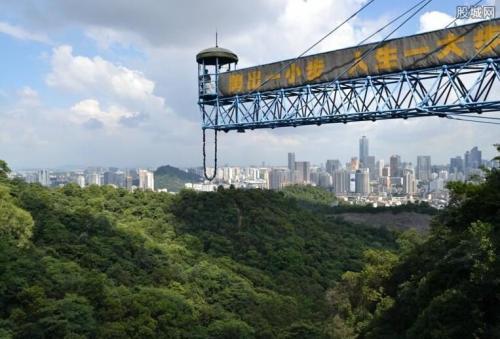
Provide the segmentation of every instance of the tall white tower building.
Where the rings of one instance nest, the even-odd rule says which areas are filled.
[[[139,175],[139,188],[145,190],[154,190],[154,173],[152,172],[147,170],[139,169],[138,173]]]

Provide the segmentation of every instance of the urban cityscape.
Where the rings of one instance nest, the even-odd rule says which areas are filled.
[[[293,152],[288,153],[287,166],[225,166],[218,168],[214,181],[210,182],[203,180],[203,168],[184,168],[187,173],[196,174],[201,179],[197,182],[185,182],[185,188],[200,191],[216,191],[218,186],[251,189],[266,189],[279,190],[290,185],[308,185],[321,187],[335,194],[339,200],[352,204],[380,206],[391,206],[404,204],[408,202],[425,201],[437,208],[443,208],[447,203],[449,198],[446,184],[451,181],[477,180],[483,176],[482,168],[491,168],[500,167],[499,161],[483,159],[481,151],[476,146],[464,152],[463,156],[459,155],[451,157],[448,164],[434,164],[430,155],[418,155],[415,161],[409,161],[397,153],[386,159],[378,159],[370,153],[370,141],[365,135],[359,139],[359,154],[344,162],[339,159],[327,159],[324,163],[316,165],[306,160],[299,160]],[[44,169],[12,172],[12,176],[21,178],[30,183],[37,182],[44,186],[53,187],[60,187],[73,182],[81,187],[93,185],[109,185],[130,190],[141,189],[167,192],[166,188],[155,187],[154,169],[128,169],[92,167],[83,170],[69,171],[60,171]],[[209,173],[213,173],[213,168],[208,168]]]

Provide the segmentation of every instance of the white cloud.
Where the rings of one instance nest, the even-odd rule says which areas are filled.
[[[35,33],[29,31],[19,26],[15,26],[10,24],[6,22],[0,22],[0,32],[20,40],[27,40],[34,41],[42,43],[51,44],[50,40],[45,34]]]
[[[96,100],[92,99],[86,99],[77,103],[70,109],[72,113],[70,120],[78,124],[82,124],[88,127],[105,127],[109,130],[113,130],[117,128],[122,120],[123,119],[130,119],[139,114],[136,112],[130,112],[125,109],[112,105],[105,110],[101,109],[100,103]]]
[[[61,116],[61,118],[87,130],[92,129],[94,133],[103,133],[103,139],[107,135],[114,138],[121,136],[145,138],[167,144],[174,140],[179,143],[185,142],[199,126],[188,121],[185,116],[178,115],[166,105],[163,98],[155,94],[155,82],[146,77],[142,72],[111,62],[99,56],[90,57],[75,55],[71,46],[65,45],[53,49],[51,57],[51,71],[46,77],[46,82],[50,87],[67,92],[78,98],[77,102],[70,107],[70,115]],[[110,143],[116,143],[116,140],[109,140]]]
[[[443,12],[437,11],[429,11],[421,15],[419,19],[419,32],[426,32],[440,29],[444,28],[449,25],[451,26],[462,25],[478,21],[481,20],[467,19],[461,19],[455,20],[455,17]],[[453,25],[449,24],[454,21]]]
[[[19,105],[20,105],[27,107],[35,107],[40,105],[40,100],[38,92],[30,87],[26,86],[16,92],[19,99]]]
[[[119,65],[110,62],[98,56],[91,58],[83,56],[74,56],[72,46],[64,45],[53,49],[51,60],[52,68],[51,72],[46,76],[46,82],[49,86],[61,89],[93,96],[97,95],[101,96],[105,95],[109,97],[122,99],[132,101],[153,101],[158,105],[163,105],[163,99],[154,95],[155,83],[144,76],[141,72]]]

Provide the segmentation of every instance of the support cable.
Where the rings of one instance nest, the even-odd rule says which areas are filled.
[[[500,125],[500,122],[489,121],[485,121],[470,119],[465,119],[457,117],[454,116],[448,113],[446,113],[446,117],[451,120],[463,121],[467,122],[471,122],[487,124]],[[476,116],[475,118],[477,118]]]
[[[371,53],[387,40],[391,36],[404,25],[410,20],[419,12],[430,3],[434,0],[424,0],[417,4],[418,5],[425,1],[426,2],[422,5],[399,25],[381,40],[370,49],[361,54],[361,56],[339,75],[335,79],[330,82],[330,84],[334,84],[337,81],[351,69],[363,60],[367,55]]]
[[[341,23],[335,27],[320,39],[295,58],[291,60],[287,63],[280,69],[278,73],[280,74],[294,62],[305,55],[315,47],[344,25],[376,0],[371,0],[368,2],[350,16]],[[270,76],[255,89],[247,94],[251,94],[256,92],[273,78]]]
[[[500,118],[496,117],[477,116],[475,116],[466,114],[448,113],[447,114],[459,115],[458,116],[469,118],[479,119],[494,120],[500,120]]]
[[[443,28],[447,28],[454,24],[459,18],[457,17],[447,25]],[[476,6],[484,0],[480,0],[478,1],[470,7],[474,7]]]
[[[427,0],[421,0],[410,8],[405,11],[398,16],[389,21],[386,25],[383,26],[361,41],[355,46],[353,47],[357,47],[361,45],[366,42],[374,36],[388,27],[398,20],[406,15],[417,7],[421,4],[425,2]]]

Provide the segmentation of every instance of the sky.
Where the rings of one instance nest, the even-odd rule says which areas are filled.
[[[252,1],[216,0],[165,1],[155,0],[2,0],[0,6],[0,159],[4,159],[14,168],[58,168],[72,166],[154,167],[167,164],[182,167],[201,166],[201,114],[197,106],[197,76],[196,53],[215,44],[215,30],[219,32],[219,45],[237,53],[240,59],[239,68],[295,57],[363,5],[368,0],[256,0]],[[219,134],[219,164],[235,165],[286,165],[286,152],[295,152],[297,160],[308,160],[318,165],[331,158],[345,161],[358,154],[358,139],[364,135],[370,139],[370,154],[387,160],[391,154],[401,154],[404,161],[415,162],[417,155],[431,155],[433,163],[447,163],[450,157],[462,154],[476,145],[482,150],[484,159],[495,156],[493,144],[499,142],[500,126],[478,124],[435,118],[416,119],[340,124]],[[314,49],[312,53],[352,46],[417,2],[376,0],[369,7]],[[457,5],[468,5],[474,1],[434,0],[394,36],[403,36],[444,27],[454,18]],[[373,39],[381,39],[388,30]]]

